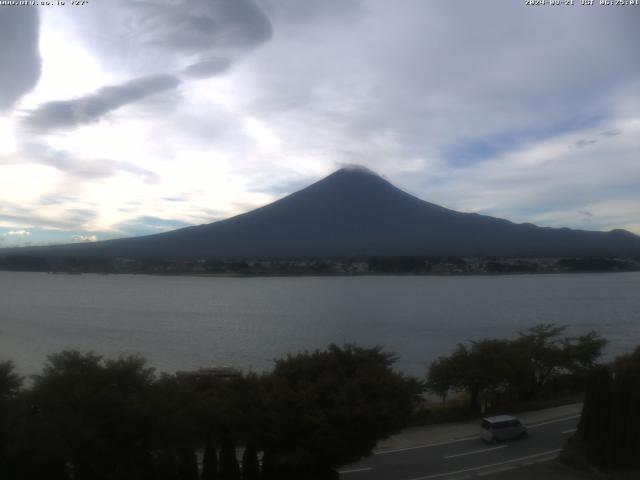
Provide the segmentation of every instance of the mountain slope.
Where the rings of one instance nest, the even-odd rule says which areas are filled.
[[[423,201],[404,192],[372,172],[359,168],[346,168],[338,171],[304,189],[266,206],[226,220],[149,236],[106,241],[89,244],[21,249],[22,253],[51,257],[102,258],[113,257],[179,259],[262,257],[331,257],[365,255],[378,256],[441,255],[500,256],[619,255],[640,254],[640,237],[625,231],[597,232],[565,229],[543,228],[528,224],[515,224],[509,221],[481,215],[457,212]]]

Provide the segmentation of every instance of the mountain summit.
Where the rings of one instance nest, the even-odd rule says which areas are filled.
[[[603,232],[538,227],[531,224],[516,224],[509,221],[473,213],[461,213],[419,199],[399,189],[380,176],[363,167],[348,166],[305,188],[275,202],[244,214],[210,224],[184,228],[160,234],[92,243],[29,248],[29,254],[49,257],[102,258],[124,257],[133,258],[189,259],[270,258],[370,256],[431,256],[436,255],[495,256],[631,255],[640,253],[640,237],[623,230]]]

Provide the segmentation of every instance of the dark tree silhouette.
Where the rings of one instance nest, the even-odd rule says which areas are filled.
[[[338,467],[369,455],[378,441],[402,428],[410,415],[421,388],[418,382],[393,371],[391,367],[396,358],[378,348],[365,349],[351,345],[339,346],[331,345],[327,350],[288,356],[276,362],[274,370],[266,379],[268,423],[264,443],[269,478],[297,478],[333,478]]]
[[[202,480],[219,480],[218,471],[218,460],[215,441],[211,432],[206,435],[205,445],[203,454],[202,471]]]
[[[149,459],[148,451],[151,443],[150,426],[153,422],[147,411],[147,404],[153,377],[152,369],[147,368],[143,359],[131,357],[105,362],[98,356],[91,353],[83,354],[71,351],[65,351],[49,357],[42,374],[35,378],[32,392],[32,397],[42,428],[59,447],[65,462],[72,469],[75,480],[96,480],[117,477],[126,479],[138,476],[148,467]]]
[[[604,366],[594,369],[588,377],[588,386],[583,409],[578,429],[578,438],[590,463],[600,466],[640,468],[640,346],[633,353],[616,358],[612,366]]]
[[[248,443],[245,447],[243,454],[242,461],[242,480],[260,480],[260,467],[257,454],[258,454],[255,444]]]
[[[240,480],[241,476],[240,473],[240,469],[236,455],[236,448],[235,443],[229,434],[225,434],[222,439],[220,454],[220,480]]]
[[[572,377],[574,384],[584,386],[587,372],[595,366],[607,342],[594,332],[578,337],[559,337],[566,328],[550,324],[539,324],[521,334],[515,340],[488,339],[471,342],[469,346],[460,343],[450,356],[439,358],[431,364],[427,376],[427,388],[433,393],[445,398],[450,391],[467,391],[469,398],[469,408],[476,413],[482,410],[481,397],[495,397],[499,392],[509,398],[529,399],[540,395],[552,381],[563,375]]]

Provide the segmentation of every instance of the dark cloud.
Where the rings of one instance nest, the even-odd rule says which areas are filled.
[[[128,104],[138,101],[155,94],[175,89],[181,81],[177,78],[169,75],[156,75],[136,79],[121,85],[104,87],[92,94],[71,100],[47,102],[27,114],[23,119],[24,124],[30,129],[38,131],[46,131],[59,128],[68,128],[98,121],[103,116],[110,112]]]
[[[221,58],[212,58],[195,63],[189,66],[182,71],[183,74],[198,78],[206,78],[224,73],[231,68],[231,63],[229,60]]]
[[[593,145],[593,144],[597,143],[597,140],[591,139],[581,139],[576,142],[576,147],[581,148]]]
[[[25,7],[21,8],[0,7],[0,112],[9,109],[20,97],[34,88],[40,76],[41,61],[38,48],[39,26],[38,9]]]
[[[362,16],[367,10],[362,0],[352,0],[348,1],[340,0],[307,0],[303,2],[299,0],[258,0],[259,4],[264,7],[266,12],[276,18],[280,19],[300,25],[304,28],[308,28],[309,24],[315,25],[330,22],[350,22]]]
[[[179,51],[197,53],[214,47],[223,48],[243,48],[255,46],[269,39],[272,34],[271,22],[253,2],[246,0],[190,0],[174,2],[131,2],[132,12],[138,11],[145,19],[139,24],[144,28],[142,40],[147,45],[154,45]]]
[[[89,9],[77,12],[73,17],[87,44],[101,56],[103,63],[119,67],[125,65],[128,70],[144,74],[160,71],[171,72],[184,71],[185,74],[200,77],[216,75],[226,72],[229,67],[252,49],[268,41],[273,33],[271,22],[259,7],[250,0],[113,0],[108,3],[98,2]]]
[[[620,135],[622,133],[621,130],[607,130],[609,131],[604,131],[599,134],[606,137],[611,137]]]

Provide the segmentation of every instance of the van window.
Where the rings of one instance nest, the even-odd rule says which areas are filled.
[[[494,424],[492,428],[498,429],[514,427],[516,427],[520,426],[520,423],[516,420],[510,420],[506,421],[500,422]]]

